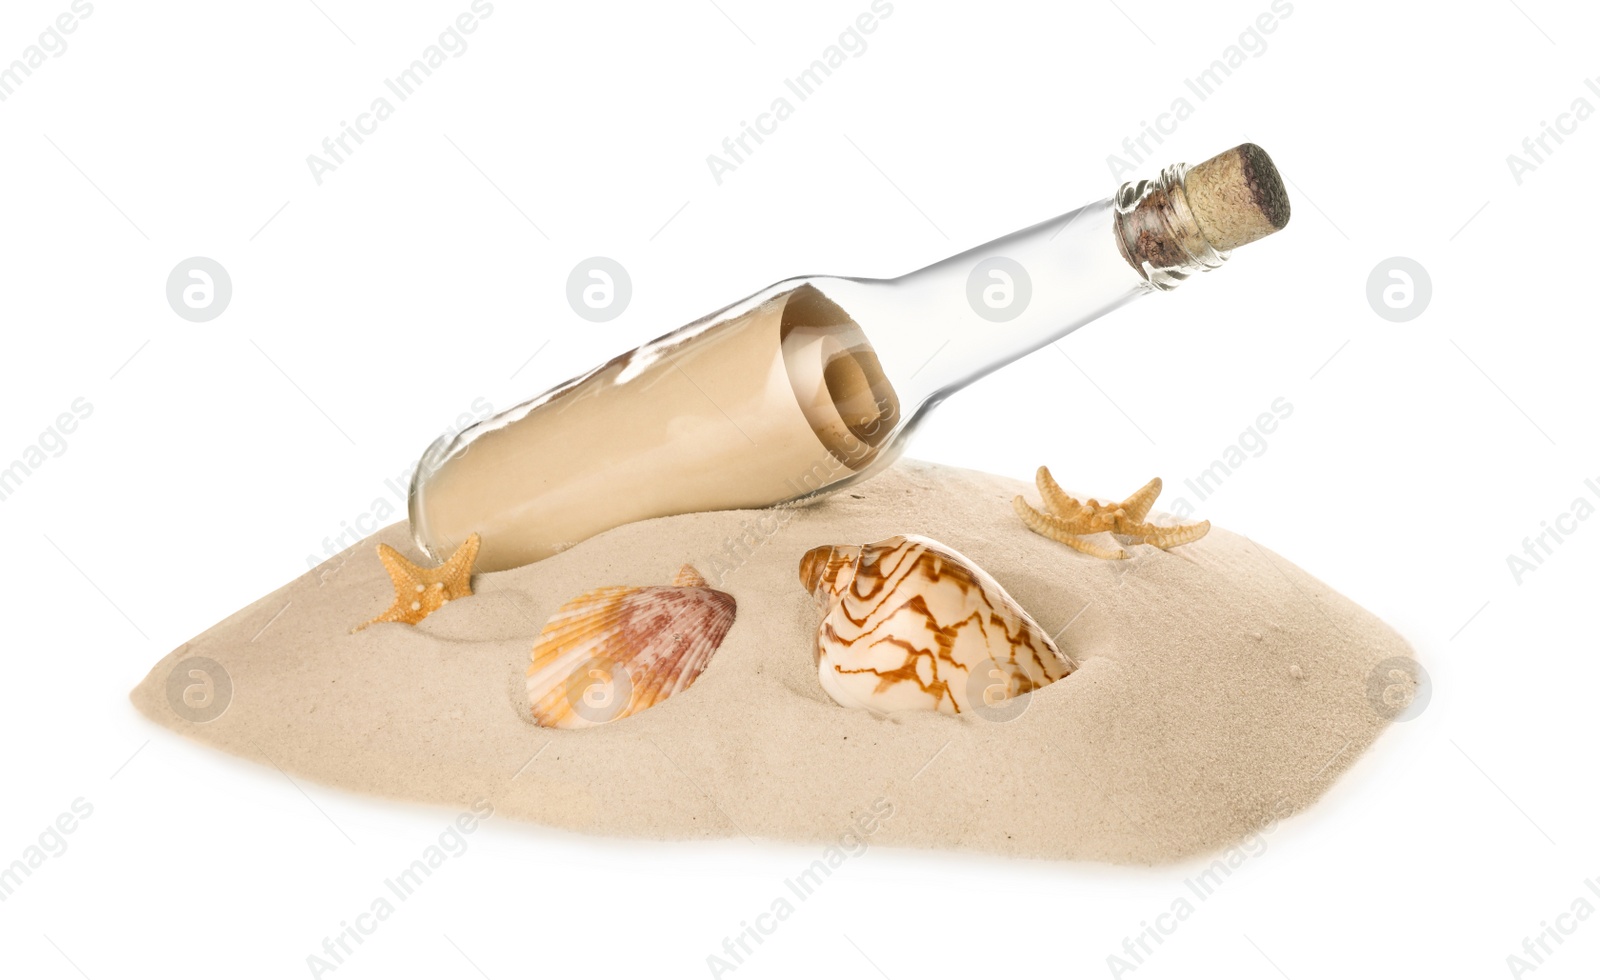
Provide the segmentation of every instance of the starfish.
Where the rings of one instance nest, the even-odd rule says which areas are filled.
[[[1165,550],[1198,540],[1210,530],[1209,520],[1189,525],[1163,526],[1147,523],[1145,519],[1161,492],[1162,482],[1158,476],[1120,503],[1101,503],[1094,499],[1081,502],[1064,492],[1052,477],[1047,467],[1041,466],[1036,475],[1036,482],[1047,512],[1043,513],[1029,506],[1020,494],[1013,499],[1014,509],[1027,528],[1091,556],[1106,559],[1125,559],[1130,556],[1120,548],[1109,548],[1088,540],[1084,536],[1104,532],[1132,539],[1134,543],[1146,543]]]
[[[472,595],[471,580],[472,570],[480,545],[479,534],[473,533],[445,563],[435,568],[423,568],[408,560],[390,546],[380,544],[377,549],[380,560],[392,579],[396,594],[394,604],[375,619],[354,628],[352,633],[379,622],[397,622],[415,625],[447,602]]]

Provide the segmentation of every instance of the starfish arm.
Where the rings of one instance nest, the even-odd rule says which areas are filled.
[[[1046,508],[1052,515],[1063,520],[1076,521],[1087,517],[1094,512],[1094,508],[1079,501],[1065,492],[1053,478],[1046,466],[1040,466],[1036,473],[1036,483]]]
[[[423,570],[408,560],[389,545],[380,544],[377,549],[380,561],[389,575],[396,590],[397,597],[408,595],[413,589],[414,585],[420,582]]]
[[[448,598],[455,599],[472,595],[471,583],[472,571],[479,549],[481,540],[478,534],[473,532],[442,566],[433,572],[436,581],[442,583]]]
[[[1026,526],[1034,532],[1068,546],[1083,553],[1102,559],[1124,559],[1129,556],[1121,549],[1111,549],[1082,538],[1070,523],[1035,510],[1019,495],[1013,501],[1014,510]]]
[[[1144,523],[1127,524],[1118,528],[1118,533],[1141,539],[1143,543],[1150,544],[1164,550],[1194,542],[1205,536],[1210,530],[1210,521],[1203,521],[1196,524],[1172,526],[1161,526]]]
[[[398,599],[391,607],[376,617],[351,629],[352,634],[365,629],[370,626],[378,623],[403,621],[405,611]]]
[[[1066,534],[1058,537],[1051,535],[1054,539],[1078,551],[1096,558],[1107,560],[1123,560],[1130,557],[1122,548],[1110,548],[1096,543],[1080,536]]]
[[[442,578],[447,579],[460,575],[465,571],[469,575],[479,550],[481,539],[477,533],[472,533],[456,550],[451,556],[436,572]]]
[[[1107,529],[1095,525],[1092,514],[1081,514],[1076,517],[1064,517],[1038,511],[1033,508],[1019,495],[1014,500],[1014,509],[1030,528],[1040,533],[1037,524],[1047,524],[1062,533],[1073,534],[1088,534]]]
[[[1140,522],[1144,521],[1162,491],[1162,480],[1157,476],[1122,502],[1119,507],[1124,511],[1125,519],[1131,522]]]

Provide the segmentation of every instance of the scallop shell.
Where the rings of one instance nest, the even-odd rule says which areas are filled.
[[[1059,679],[1078,667],[994,579],[957,551],[925,537],[898,536],[862,546],[823,546],[806,553],[800,564],[800,579],[826,612],[818,631],[817,665],[822,688],[840,705],[876,711],[935,710],[953,714],[977,713],[1000,719],[1009,716],[999,705]]]
[[[590,590],[566,602],[545,624],[533,648],[526,681],[534,719],[540,726],[567,729],[590,727],[638,713],[689,687],[706,667],[736,617],[736,601],[730,594],[709,588],[697,571],[686,563],[668,587],[607,587]]]

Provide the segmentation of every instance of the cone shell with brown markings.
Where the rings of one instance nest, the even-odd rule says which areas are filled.
[[[730,594],[710,588],[692,566],[683,565],[672,585],[653,587],[607,587],[590,590],[568,601],[546,622],[533,649],[526,682],[534,719],[540,726],[567,729],[589,727],[636,714],[689,687],[704,670],[736,617],[736,602]]]
[[[872,544],[824,546],[811,550],[800,560],[800,579],[825,612],[817,638],[817,664],[821,686],[838,704],[881,712],[925,709],[960,715],[1026,694],[1069,674],[1077,666],[994,579],[954,549],[920,536],[896,536]]]

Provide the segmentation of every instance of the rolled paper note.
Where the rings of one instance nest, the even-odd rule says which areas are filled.
[[[489,421],[413,490],[412,519],[417,536],[430,553],[444,553],[476,531],[483,538],[478,567],[489,572],[538,560],[621,523],[684,512],[757,507],[792,498],[871,464],[899,409],[860,327],[815,288],[802,285],[683,342],[631,352],[564,387],[532,411],[525,407]]]

